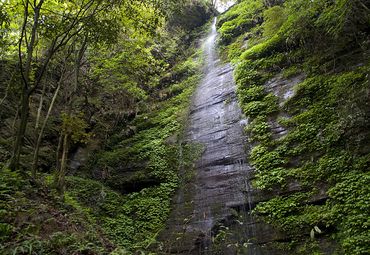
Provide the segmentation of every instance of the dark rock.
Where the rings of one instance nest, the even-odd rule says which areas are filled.
[[[251,215],[251,210],[254,206],[258,191],[252,189],[249,182],[253,173],[253,169],[246,160],[245,147],[245,140],[243,130],[246,121],[237,102],[232,68],[229,64],[221,65],[214,50],[216,33],[215,26],[205,43],[205,54],[206,60],[205,77],[194,94],[189,119],[189,124],[186,137],[186,143],[202,143],[205,149],[196,166],[196,173],[194,179],[180,188],[173,202],[173,210],[165,230],[161,234],[159,239],[163,244],[159,254],[234,254],[277,254],[266,248],[265,244],[274,240],[282,239],[283,237],[269,226]],[[218,240],[223,228],[228,229],[230,238],[222,241]]]

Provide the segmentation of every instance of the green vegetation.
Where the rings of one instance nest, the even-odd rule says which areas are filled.
[[[221,41],[224,43],[230,42],[231,40],[245,31],[250,29],[259,23],[261,17],[261,13],[263,9],[263,1],[242,1],[241,3],[233,7],[227,12],[219,18],[218,24],[221,25],[220,32]]]
[[[121,244],[125,248],[133,250],[146,249],[155,242],[156,236],[162,228],[171,208],[171,199],[177,186],[180,182],[178,174],[181,166],[186,160],[181,158],[180,151],[184,154],[188,148],[181,144],[184,125],[187,115],[189,98],[200,79],[201,62],[199,58],[199,51],[196,56],[191,57],[179,67],[175,67],[175,72],[181,72],[186,69],[189,76],[165,89],[162,93],[168,93],[168,99],[159,103],[152,112],[138,116],[132,123],[138,129],[137,133],[130,138],[118,141],[116,136],[114,139],[117,143],[113,141],[109,142],[109,148],[96,154],[91,162],[91,168],[106,170],[110,173],[103,179],[107,185],[123,192],[131,192],[122,201],[106,202],[110,209],[105,209],[102,214],[98,210],[94,210],[95,217],[99,217],[104,230],[117,244]],[[71,184],[73,194],[80,200],[80,194],[88,193],[87,198],[92,197],[93,188],[86,187],[82,182],[77,185]],[[130,172],[124,171],[120,166],[132,166]],[[79,184],[83,190],[75,189]],[[82,197],[82,202],[87,199]]]
[[[46,0],[6,0],[0,2],[0,254],[152,254],[158,244],[156,239],[163,228],[171,209],[171,198],[178,187],[187,188],[194,175],[194,162],[204,149],[198,144],[185,144],[183,140],[191,94],[201,78],[202,52],[197,51],[198,39],[204,29],[203,25],[216,13],[213,0],[113,1],[87,0],[66,1]],[[247,156],[255,169],[253,185],[263,193],[274,194],[256,205],[254,214],[283,232],[287,238],[274,242],[275,246],[293,254],[369,254],[370,168],[370,107],[369,102],[370,80],[369,47],[370,3],[364,0],[309,1],[304,0],[241,0],[218,19],[221,46],[224,58],[234,64],[238,99],[249,124],[244,131],[252,146]],[[217,253],[217,244],[233,240],[233,229],[220,225],[214,241]],[[245,253],[248,242],[237,249]],[[274,81],[284,85],[272,87]],[[190,201],[184,207],[193,209]]]
[[[254,210],[255,214],[284,232],[290,240],[286,245],[277,242],[276,247],[292,250],[293,254],[366,254],[370,252],[367,240],[369,240],[369,213],[370,189],[365,183],[369,181],[370,138],[369,133],[369,111],[368,94],[370,83],[368,78],[370,70],[369,59],[368,29],[370,20],[369,5],[366,1],[257,1],[242,1],[221,17],[219,22],[220,42],[225,56],[236,65],[235,76],[239,101],[246,116],[251,120],[245,131],[254,148],[249,153],[249,159],[255,168],[254,186],[263,191],[272,191],[277,195],[264,202],[260,202]],[[286,99],[272,91],[267,82],[274,77],[279,82],[297,77],[301,81],[293,87],[293,96]],[[278,124],[288,131],[286,135],[277,135],[273,129]],[[232,24],[239,24],[243,23],[248,24],[239,30],[230,29]]]
[[[0,143],[0,228],[0,254],[150,254],[158,235],[169,215],[172,196],[179,185],[191,177],[194,158],[194,146],[182,143],[191,93],[201,78],[202,52],[197,50],[199,38],[208,26],[207,22],[215,12],[210,1],[99,1],[95,0],[65,1],[40,0],[36,1],[12,1],[0,1]]]
[[[0,185],[1,197],[0,207],[1,217],[0,227],[1,253],[5,254],[70,254],[78,252],[82,253],[105,254],[113,247],[112,243],[102,235],[101,229],[89,219],[83,210],[71,206],[70,198],[66,195],[66,203],[64,203],[54,195],[50,194],[50,190],[45,186],[36,188],[19,173],[3,169],[0,174],[1,186]]]

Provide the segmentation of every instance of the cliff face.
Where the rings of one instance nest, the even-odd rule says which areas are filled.
[[[337,1],[328,3],[307,1],[265,1],[253,0],[240,2],[219,18],[220,46],[223,57],[234,66],[233,71],[226,65],[221,65],[209,43],[214,40],[215,32],[210,34],[205,44],[206,60],[205,76],[193,99],[193,109],[190,113],[187,142],[203,143],[204,151],[195,168],[193,179],[188,179],[178,193],[171,218],[162,236],[166,237],[163,253],[194,254],[367,254],[369,234],[367,226],[370,196],[368,187],[370,162],[369,45],[369,4],[364,1]]]
[[[252,193],[251,203],[255,205],[254,216],[284,233],[285,237],[275,236],[268,241],[273,247],[295,254],[365,254],[369,252],[365,240],[369,238],[366,226],[368,215],[369,187],[363,184],[369,180],[370,139],[369,128],[370,113],[369,96],[370,85],[369,78],[369,3],[362,1],[311,2],[307,1],[255,1],[240,2],[219,18],[220,43],[224,56],[235,65],[234,75],[239,104],[248,121],[245,131],[247,142],[247,159],[253,168],[254,176],[250,186],[258,192]]]
[[[261,195],[251,188],[252,169],[246,158],[245,146],[247,141],[243,133],[243,129],[247,122],[244,118],[237,100],[232,67],[228,64],[222,64],[215,49],[217,33],[215,20],[212,26],[212,30],[205,40],[204,45],[204,56],[205,60],[204,77],[193,95],[188,127],[186,132],[185,143],[201,145],[202,153],[193,170],[189,169],[184,169],[183,175],[192,170],[194,175],[183,184],[174,200],[173,211],[160,239],[163,243],[162,253],[187,254],[233,254],[237,252],[245,254],[271,254],[269,250],[259,245],[281,237],[265,224],[256,220],[250,213],[255,204],[255,195]]]

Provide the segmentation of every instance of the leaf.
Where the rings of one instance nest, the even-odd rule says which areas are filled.
[[[310,233],[311,240],[312,239],[316,238],[315,237],[315,232],[313,228]]]
[[[322,232],[318,226],[314,226],[314,229],[316,232],[321,234]]]

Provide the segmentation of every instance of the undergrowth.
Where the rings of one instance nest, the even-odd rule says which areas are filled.
[[[129,124],[133,129],[132,133],[119,132],[109,137],[104,149],[93,153],[86,168],[75,176],[66,176],[66,192],[62,198],[57,195],[53,187],[52,175],[43,174],[43,182],[32,182],[29,177],[25,177],[5,169],[0,171],[0,218],[0,251],[5,254],[149,254],[170,213],[172,197],[182,179],[191,177],[179,175],[180,168],[191,166],[195,156],[182,157],[186,155],[192,155],[193,147],[182,144],[183,131],[185,127],[190,97],[201,78],[202,52],[198,51],[175,66],[169,75],[171,79],[163,82],[157,92],[157,97],[150,102],[151,107],[137,115]]]
[[[360,1],[268,1],[273,4],[263,6],[263,1],[243,1],[235,6],[220,18],[219,29],[221,36],[220,43],[226,57],[236,65],[235,77],[239,102],[244,113],[250,122],[245,131],[252,148],[248,153],[249,160],[255,169],[254,187],[264,192],[271,192],[276,195],[266,201],[258,203],[253,213],[285,233],[289,241],[285,243],[276,243],[276,247],[287,249],[294,254],[368,254],[370,249],[366,240],[370,239],[369,232],[370,191],[369,186],[370,146],[370,135],[369,131],[370,107],[368,100],[370,88],[369,75],[370,71],[367,23],[370,15],[364,10],[370,6]],[[288,81],[293,78],[299,78],[301,82],[294,86],[291,98],[284,99],[274,94],[268,84],[272,78],[282,81]],[[256,20],[251,27],[245,26],[240,30],[230,29],[230,24],[244,23],[251,24],[249,20]],[[277,136],[274,132],[274,123],[278,123],[288,133]],[[350,15],[357,11],[359,15]],[[246,11],[247,4],[250,8]]]
[[[89,219],[87,214],[78,206],[73,206],[69,201],[68,194],[66,198],[67,203],[63,203],[58,196],[53,193],[50,189],[46,188],[46,184],[39,184],[30,182],[17,172],[12,172],[4,168],[0,172],[0,212],[1,216],[0,225],[0,249],[2,254],[80,254],[109,254],[115,247],[102,232],[101,228]]]
[[[68,178],[68,194],[86,209],[88,214],[101,226],[104,233],[116,244],[126,249],[130,252],[148,251],[156,241],[157,236],[162,229],[171,209],[171,200],[174,193],[179,184],[179,167],[183,164],[180,152],[187,149],[181,143],[190,97],[195,87],[200,80],[201,52],[199,52],[174,68],[174,72],[179,73],[187,72],[187,76],[179,75],[183,79],[164,88],[161,92],[163,99],[155,104],[151,111],[137,116],[130,125],[136,126],[136,132],[130,137],[121,139],[113,138],[106,150],[93,155],[90,166],[93,170],[101,173],[101,182],[96,182],[76,177]]]

